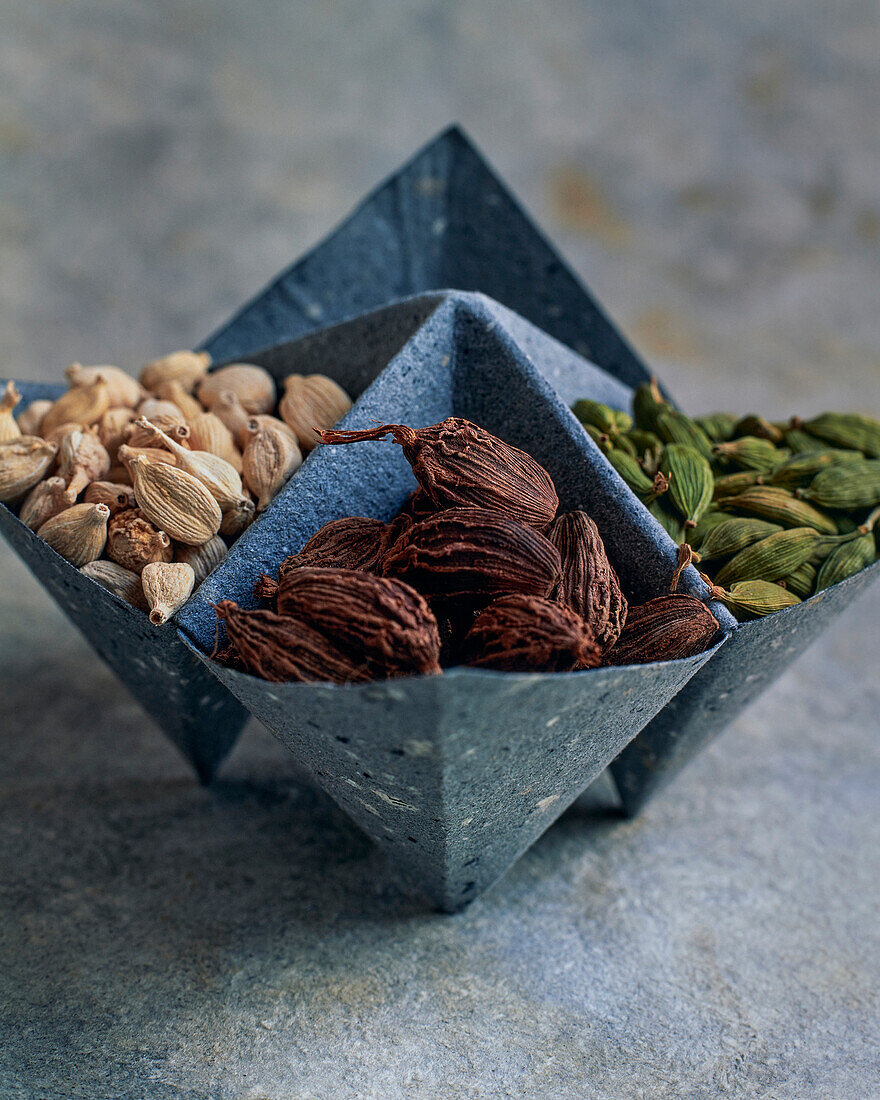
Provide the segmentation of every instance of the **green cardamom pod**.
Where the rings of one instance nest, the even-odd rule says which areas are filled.
[[[719,412],[694,418],[694,422],[702,429],[711,442],[724,442],[732,438],[737,420],[736,416],[730,413]]]
[[[712,444],[705,432],[689,417],[677,410],[671,408],[665,411],[658,412],[656,432],[665,443],[677,443],[690,446],[708,460],[712,459]]]
[[[775,583],[761,580],[750,580],[734,583],[728,591],[718,586],[712,586],[709,593],[710,598],[720,600],[738,618],[755,618],[765,616],[798,604],[802,601],[796,594]]]
[[[812,436],[800,429],[789,427],[784,434],[785,445],[795,454],[802,454],[814,451],[824,451],[827,447],[827,443]]]
[[[835,449],[827,449],[795,454],[780,464],[770,473],[764,476],[764,483],[791,488],[801,487],[809,485],[815,476],[829,467],[846,463],[864,461],[858,452]]]
[[[625,436],[634,447],[636,454],[646,471],[652,474],[656,472],[659,466],[659,462],[663,447],[663,442],[652,432],[648,432],[638,429],[631,429]]]
[[[731,517],[727,514],[717,509],[717,505],[712,504],[706,511],[691,534],[692,543],[696,547],[700,547],[713,529],[729,521]]]
[[[663,398],[656,380],[652,378],[650,382],[642,384],[635,390],[633,398],[633,414],[636,427],[644,431],[657,432],[657,418],[660,413],[671,409],[669,403]]]
[[[605,454],[608,460],[622,479],[638,496],[647,496],[653,492],[653,481],[640,466],[637,460],[630,455],[616,448],[612,448]]]
[[[808,526],[826,534],[833,535],[837,534],[837,527],[833,520],[806,502],[798,499],[789,490],[774,486],[757,485],[734,497],[725,499],[722,503],[723,511],[759,516],[788,528]]]
[[[661,460],[660,468],[669,483],[669,497],[672,504],[684,518],[686,528],[694,528],[711,502],[714,480],[711,468],[705,457],[692,447],[679,443],[670,443],[665,447]]]
[[[730,462],[744,470],[755,471],[759,473],[769,473],[785,459],[789,457],[789,451],[778,449],[769,439],[762,439],[752,436],[744,436],[725,443],[717,444],[713,447],[713,453],[723,461]]]
[[[720,501],[738,494],[755,485],[764,484],[764,476],[756,471],[741,471],[732,474],[717,476],[714,483],[713,500]]]
[[[787,576],[812,558],[820,548],[831,547],[835,544],[829,540],[837,536],[823,536],[813,528],[803,527],[776,532],[740,551],[716,573],[715,580],[718,585],[727,586],[737,581],[757,580],[776,581]]]
[[[814,588],[818,592],[854,575],[874,562],[876,558],[876,552],[874,536],[870,530],[834,548],[825,559],[818,571]]]
[[[858,450],[872,458],[880,458],[880,421],[858,414],[825,413],[802,423],[793,423],[792,427],[800,427],[811,435],[837,446]]]
[[[655,499],[647,504],[648,510],[651,514],[663,527],[676,544],[680,544],[685,541],[685,530],[683,522],[675,512],[664,503],[665,497]]]
[[[762,519],[746,517],[727,518],[713,526],[701,541],[696,543],[702,560],[724,557],[738,553],[757,542],[783,530],[781,526]]]
[[[732,434],[736,438],[749,436],[768,440],[777,445],[783,442],[783,431],[762,417],[755,415],[750,415],[740,419],[736,424]]]
[[[880,461],[863,461],[831,466],[816,475],[807,488],[799,491],[799,496],[823,507],[843,511],[851,511],[861,508],[872,507],[880,503]]]
[[[803,600],[810,596],[814,592],[818,570],[814,564],[808,562],[803,564],[786,577],[778,582]]]
[[[588,424],[582,424],[583,428],[606,457],[609,451],[614,449],[613,444],[609,436],[592,425]]]
[[[602,432],[612,435],[629,430],[632,426],[632,418],[628,413],[614,409],[602,403],[588,399],[579,399],[572,408],[575,415],[582,423],[592,425]]]

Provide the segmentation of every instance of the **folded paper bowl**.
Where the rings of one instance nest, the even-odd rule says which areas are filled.
[[[526,850],[723,643],[723,630],[710,651],[686,660],[558,674],[512,674],[457,668],[438,676],[403,678],[364,685],[269,683],[211,661],[218,626],[213,605],[223,598],[254,607],[253,583],[262,572],[272,573],[324,523],[347,514],[392,519],[416,483],[399,447],[389,442],[318,448],[177,616],[180,628],[205,666],[298,757],[314,778],[439,908],[453,911],[478,896]],[[477,295],[446,295],[367,388],[342,424],[350,429],[390,421],[424,426],[454,414],[471,420],[536,457],[553,475],[563,511],[582,507],[595,520],[626,589],[637,602],[668,591],[677,558],[675,545],[630,493],[529,358],[537,351],[547,367],[574,354],[537,330],[528,354],[508,326],[508,311]],[[279,372],[307,369],[341,376],[337,344],[312,338],[272,353]],[[705,587],[691,568],[682,579],[682,589],[703,598]],[[605,394],[619,383],[600,378]]]
[[[178,636],[173,620],[158,628],[151,625],[143,614],[79,572],[19,521],[14,510],[0,503],[0,528],[12,547],[147,712],[195,768],[202,781],[209,782],[232,747],[247,719],[247,711],[194,657]],[[483,309],[481,297],[440,292],[406,300],[251,357],[251,361],[265,366],[279,382],[289,373],[318,371],[331,375],[353,396],[361,395],[407,342],[445,308],[448,317],[469,300]],[[502,325],[522,349],[556,377],[600,400],[616,403],[627,399],[627,388],[513,314],[486,301],[485,308],[497,314],[488,323]],[[65,389],[63,384],[18,383],[22,398],[17,415],[36,399],[56,399]],[[426,376],[447,352],[430,347],[431,326],[420,344]],[[436,347],[447,348],[446,336]],[[260,517],[254,529],[266,522]]]
[[[335,231],[279,275],[209,339],[205,346],[220,358],[249,357],[254,350],[285,341],[396,299],[451,287],[487,294],[631,388],[649,379],[648,371],[624,336],[464,132],[455,125],[441,133],[371,193]],[[878,563],[852,578],[796,606],[759,621],[733,625],[734,637],[623,753],[611,770],[627,812],[636,813],[800,656],[834,618],[880,574]],[[577,369],[546,367],[536,354],[531,359],[568,405],[580,397],[592,397]],[[630,409],[631,393],[618,392],[604,401],[615,408]]]

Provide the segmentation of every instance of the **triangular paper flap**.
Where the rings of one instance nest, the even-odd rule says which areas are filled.
[[[684,688],[623,752],[612,766],[612,774],[627,812],[633,815],[673,780],[680,771],[760,694],[787,669],[848,605],[880,577],[880,561],[854,576],[793,607],[764,618],[736,626],[722,651]]]
[[[500,877],[598,775],[644,723],[712,656],[712,650],[688,660],[564,675],[529,676],[458,669],[439,677],[425,677],[346,687],[318,684],[271,684],[202,659],[247,708],[288,747],[316,781],[438,907],[452,911],[470,901]]]
[[[368,196],[341,226],[276,279],[204,343],[216,361],[245,358],[254,352],[379,307],[391,300],[448,287],[490,295],[632,387],[649,377],[644,365],[588,291],[535,225],[460,127],[445,130]]]
[[[181,641],[173,622],[157,628],[151,625],[147,617],[84,576],[19,521],[10,509],[0,504],[0,529],[21,559],[141,705],[193,765],[203,781],[208,781],[229,751],[248,717],[241,705],[204,670]],[[36,399],[56,399],[65,389],[64,385],[19,383],[23,407]]]

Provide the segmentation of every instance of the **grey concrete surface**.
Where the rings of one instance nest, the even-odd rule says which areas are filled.
[[[3,677],[0,794],[0,1096],[14,1098],[578,1097],[866,1098],[878,1095],[880,988],[878,779],[880,591],[863,599],[636,823],[621,823],[602,790],[568,813],[491,893],[456,918],[425,915],[402,893],[380,854],[295,772],[291,756],[252,723],[213,790],[204,790],[7,550],[0,547],[0,659]],[[880,111],[880,21],[870,0],[785,5],[641,2],[278,3],[33,0],[0,6],[0,332],[5,374],[50,379],[74,358],[134,367],[150,353],[194,342],[337,220],[371,184],[453,117],[469,129],[684,404],[812,413],[827,405],[880,410],[880,162],[875,123]]]

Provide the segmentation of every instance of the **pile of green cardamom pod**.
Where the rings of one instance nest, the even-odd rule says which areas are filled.
[[[740,418],[724,412],[691,419],[664,399],[655,381],[635,390],[632,415],[590,400],[579,400],[572,410],[622,478],[684,551],[679,560],[695,562],[717,598],[741,621],[777,612],[851,576],[877,560],[880,523],[880,421],[858,414],[825,413],[807,421],[770,422],[755,414]]]

